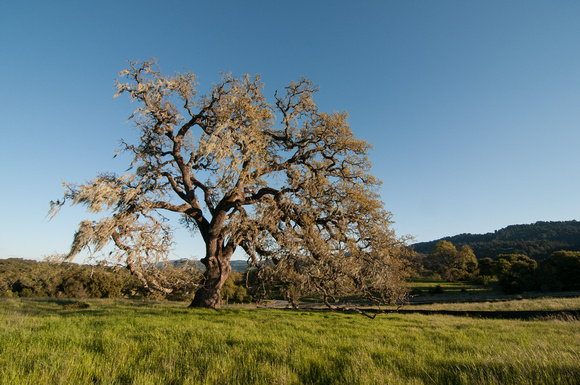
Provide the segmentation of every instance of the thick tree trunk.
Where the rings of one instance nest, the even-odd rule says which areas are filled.
[[[205,265],[206,269],[204,276],[203,286],[196,291],[194,298],[189,307],[198,307],[216,309],[216,310],[220,308],[220,298],[221,288],[231,273],[231,267],[229,257],[221,257],[221,258],[214,256],[209,257],[208,256],[200,261]]]
[[[220,299],[221,287],[213,286],[207,286],[207,285],[198,289],[195,294],[194,298],[189,307],[198,307],[216,309],[216,310],[220,309]]]
[[[199,307],[215,309],[220,309],[220,297],[221,289],[231,273],[231,269],[230,260],[236,248],[232,244],[224,245],[224,237],[222,233],[222,227],[227,217],[227,212],[231,207],[227,204],[220,202],[211,222],[205,230],[204,240],[206,244],[206,252],[205,257],[201,261],[204,265],[206,269],[203,279],[203,285],[196,292],[190,307]]]

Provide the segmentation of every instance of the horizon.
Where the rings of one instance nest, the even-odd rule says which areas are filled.
[[[1,156],[4,187],[1,191],[0,258],[41,259],[48,254],[67,253],[80,220],[93,217],[79,207],[65,207],[53,220],[48,221],[49,202],[63,197],[62,182],[81,183],[107,171],[123,174],[129,164],[127,155],[113,157],[121,139],[134,140],[134,130],[125,122],[135,108],[124,96],[112,100],[117,74],[127,66],[126,59],[141,60],[156,57],[164,74],[189,70],[197,75],[199,95],[206,93],[212,83],[219,81],[221,72],[260,74],[265,87],[264,95],[271,103],[274,91],[303,76],[321,87],[313,99],[322,112],[347,111],[354,136],[371,143],[372,174],[384,182],[379,192],[387,210],[392,212],[396,234],[415,236],[413,243],[427,242],[463,233],[483,234],[517,224],[580,220],[580,153],[577,149],[580,139],[580,24],[580,2],[504,2],[495,0],[483,3],[443,2],[314,2],[299,1],[290,4],[224,1],[219,4],[167,2],[162,5],[138,1],[90,3],[7,2],[0,6],[0,33],[5,53],[0,76],[3,86],[0,94],[3,110]],[[177,246],[170,259],[203,257],[203,242],[180,228],[176,233]],[[191,15],[202,15],[191,22]]]
[[[579,222],[573,218],[572,220],[552,221],[536,221],[532,223],[513,224],[504,227],[483,233],[459,233],[452,235],[447,235],[440,238],[427,241],[409,243],[409,246],[414,246],[419,244],[430,243],[452,238],[465,235],[478,236],[490,234],[499,232],[506,229],[510,227],[519,226],[527,226],[534,225],[540,223],[558,223],[575,222]],[[166,262],[173,262],[183,260],[194,261],[198,261],[202,257],[197,258],[193,258],[177,257],[176,258],[170,259]],[[247,262],[249,258],[240,258],[240,254],[234,254],[230,262]],[[0,259],[20,258],[23,259],[30,259],[32,258],[14,257],[7,256],[9,257],[0,256]],[[87,262],[86,260],[74,262],[77,263],[83,263]],[[44,259],[31,259],[41,261]]]

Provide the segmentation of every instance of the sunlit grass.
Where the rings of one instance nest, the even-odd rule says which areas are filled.
[[[403,315],[382,315],[373,320],[354,314],[340,314],[327,312],[254,309],[193,310],[180,303],[145,303],[125,301],[88,301],[92,306],[83,310],[66,310],[57,302],[14,299],[0,302],[0,384],[72,384],[87,383],[110,384],[460,384],[575,384],[580,376],[580,322],[556,320],[539,321],[489,320],[447,316]]]

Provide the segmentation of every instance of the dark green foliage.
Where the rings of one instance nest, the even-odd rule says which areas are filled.
[[[143,294],[142,284],[126,270],[97,265],[93,266],[70,263],[56,264],[52,263],[12,258],[0,260],[0,297],[32,297],[39,298],[43,297],[64,298],[104,298],[129,297]]]
[[[498,282],[501,288],[505,293],[510,294],[522,293],[522,292],[535,290],[537,287],[536,273],[537,263],[536,261],[524,255],[518,254],[502,254],[497,257],[495,261],[496,271],[498,278]]]
[[[65,276],[60,286],[61,291],[63,296],[69,298],[87,298],[87,283],[84,278],[81,274],[71,274]]]
[[[11,258],[13,259],[0,259],[0,297],[32,297],[39,298],[43,297],[62,298],[136,298],[163,299],[179,301],[190,300],[199,283],[200,273],[195,262],[187,260],[173,261],[159,267],[160,274],[158,279],[162,279],[165,286],[173,290],[170,294],[164,295],[159,292],[147,290],[141,281],[124,268],[101,265],[81,265],[74,263],[55,263]],[[250,298],[238,288],[237,298]]]
[[[478,262],[479,275],[482,276],[486,276],[488,277],[495,276],[495,262],[492,258],[486,257],[487,258],[480,259]]]
[[[474,252],[478,259],[487,258],[494,258],[501,254],[524,254],[539,262],[547,258],[553,253],[560,250],[575,251],[580,251],[580,221],[549,222],[537,222],[533,224],[509,226],[493,233],[481,234],[462,234],[433,241],[414,244],[413,247],[416,252],[426,254],[430,253],[438,242],[442,240],[451,242],[459,248],[465,245],[469,246]]]
[[[411,298],[412,297],[421,296],[423,294],[423,290],[422,290],[418,288],[412,288],[409,294]]]
[[[121,291],[123,287],[123,282],[122,277],[114,272],[100,269],[102,270],[92,271],[89,277],[89,297],[98,298],[117,298],[122,296]]]
[[[126,272],[101,266],[88,266],[72,265],[66,270],[63,276],[59,289],[62,296],[70,298],[117,298],[123,296],[125,282],[130,275]],[[133,284],[138,284],[134,280]]]
[[[487,275],[477,275],[471,282],[477,285],[486,286],[490,285],[492,281],[492,277]]]
[[[554,253],[547,259],[541,263],[538,271],[538,275],[540,279],[542,290],[561,291],[580,290],[580,252],[563,251],[559,251]]]
[[[58,291],[57,287],[60,281],[60,277],[57,271],[44,271],[43,266],[34,261],[28,261],[20,259],[9,259],[7,260],[0,260],[0,281],[2,281],[2,288],[5,290],[2,296],[39,297],[55,296]]]
[[[444,289],[439,285],[436,286],[432,288],[429,288],[428,292],[431,294],[440,294],[444,293]]]

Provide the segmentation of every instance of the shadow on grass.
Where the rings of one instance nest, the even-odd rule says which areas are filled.
[[[580,310],[555,310],[551,311],[539,310],[513,311],[467,311],[461,310],[457,311],[453,310],[424,310],[398,309],[388,310],[372,308],[358,308],[358,310],[369,314],[397,314],[401,315],[410,314],[435,315],[448,315],[462,317],[482,318],[491,319],[517,319],[522,320],[541,319],[539,320],[559,319],[569,321],[580,320]],[[358,314],[357,310],[347,310],[337,311],[327,308],[319,307],[317,308],[301,308],[297,309],[281,308],[276,310],[294,311],[300,312],[304,315],[311,313],[327,313]]]
[[[436,369],[429,373],[426,371],[421,376],[425,383],[446,384],[484,383],[487,384],[515,384],[519,383],[540,384],[557,384],[568,385],[577,384],[580,377],[580,368],[576,366],[551,364],[543,367],[539,365],[532,368],[523,368],[516,364],[492,362],[484,363],[471,363],[467,364],[454,361],[445,361],[436,364]]]
[[[181,314],[188,313],[187,303],[159,302],[116,298],[112,299],[58,298],[9,298],[0,301],[0,309],[13,313],[31,316],[46,317],[57,315],[64,317],[74,317],[78,315],[85,315],[93,317],[104,317],[117,315],[142,316],[151,316]]]
[[[412,314],[435,315],[448,315],[466,317],[498,319],[520,319],[524,320],[531,319],[555,319],[576,320],[580,320],[580,310],[567,310],[545,311],[463,311],[441,310],[406,310],[408,309],[379,311],[371,309],[364,310],[370,313],[376,312],[390,314]]]

